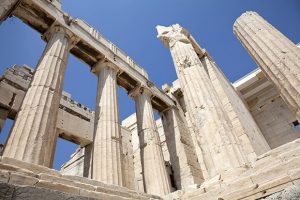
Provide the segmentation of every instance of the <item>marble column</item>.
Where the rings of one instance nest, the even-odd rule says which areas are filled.
[[[234,33],[248,52],[265,74],[270,81],[272,81],[279,91],[282,97],[292,111],[296,114],[298,121],[300,121],[300,49],[291,41],[255,12],[246,12],[239,17],[234,24]]]
[[[140,144],[141,158],[142,167],[144,182],[144,187],[147,193],[159,195],[164,195],[170,193],[171,191],[170,179],[166,171],[161,145],[159,136],[154,118],[153,108],[151,104],[150,93],[148,90],[141,87],[136,89],[130,93],[130,96],[135,99],[136,105],[137,126]]]
[[[0,108],[0,134],[2,130],[4,126],[4,125],[9,113],[9,110],[4,108]]]
[[[190,185],[201,184],[204,180],[202,172],[197,157],[194,145],[183,113],[179,108],[175,107],[170,108],[165,110],[160,114],[163,125],[164,131],[166,138],[167,147],[170,155],[170,159],[173,171],[174,171],[174,177],[177,189],[182,189],[186,188]]]
[[[92,179],[111,184],[122,186],[121,149],[121,139],[118,102],[117,89],[117,68],[111,63],[105,61],[101,61],[93,67],[92,71],[98,75],[97,99],[96,104],[94,136],[93,143],[92,168],[92,174],[91,172]]]
[[[41,58],[38,64],[32,81],[23,101],[5,148],[3,156],[9,157],[35,164],[51,167],[53,159],[56,139],[57,137],[55,129],[58,110],[60,101],[62,94],[64,75],[67,64],[68,56],[72,41],[72,34],[63,28],[58,26],[55,26],[46,32],[45,37],[48,42]]]
[[[210,178],[226,171],[238,168],[243,169],[248,161],[230,125],[230,121],[223,108],[220,100],[207,74],[206,70],[200,61],[190,41],[190,35],[187,31],[177,24],[170,27],[157,26],[158,34],[158,38],[170,49],[181,88],[186,101],[187,109],[191,119],[194,130],[197,136],[198,143],[202,150],[204,163],[208,172]]]
[[[232,125],[233,130],[239,140],[244,151],[250,162],[255,162],[258,156],[270,150],[269,146],[255,121],[244,103],[231,84],[207,52],[201,59],[200,59],[203,65],[207,70],[210,79],[220,99],[225,111],[229,118]]]
[[[17,5],[19,1],[20,0],[1,0],[0,3],[0,23],[6,20],[7,16],[8,18],[9,16]]]

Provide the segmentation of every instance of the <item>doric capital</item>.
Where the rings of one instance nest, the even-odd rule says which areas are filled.
[[[118,68],[116,65],[109,61],[104,58],[105,59],[103,59],[98,62],[93,66],[92,67],[91,69],[92,73],[96,74],[98,75],[101,71],[103,68],[107,67],[113,69],[117,73],[119,69]]]
[[[143,94],[147,94],[151,99],[152,94],[151,90],[145,86],[139,85],[137,86],[129,92],[128,93],[129,96],[134,99],[137,96]]]
[[[157,38],[159,38],[163,43],[166,47],[170,48],[178,41],[186,43],[190,43],[189,36],[190,38],[190,36],[189,32],[178,24],[173,25],[168,27],[158,25],[156,28],[158,33]]]
[[[57,24],[53,24],[52,26],[48,28],[48,30],[44,33],[43,38],[44,40],[49,41],[51,37],[52,36],[56,33],[62,33],[68,38],[69,38],[71,45],[71,46],[75,45],[78,41],[77,37],[72,32],[66,28],[62,26]]]

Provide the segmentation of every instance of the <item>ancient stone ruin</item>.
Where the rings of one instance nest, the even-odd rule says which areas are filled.
[[[14,120],[14,124],[0,157],[0,199],[10,200],[25,199],[177,199],[233,200],[238,199],[300,199],[300,133],[294,128],[300,124],[300,49],[271,25],[255,12],[247,12],[241,15],[233,25],[234,33],[255,61],[259,68],[232,84],[226,78],[208,52],[199,45],[188,31],[177,24],[167,27],[157,25],[158,39],[170,50],[178,78],[172,86],[164,85],[161,90],[149,80],[147,73],[126,54],[87,23],[79,19],[75,19],[62,11],[60,1],[56,0],[1,0],[0,5],[0,20],[4,21],[7,17],[16,16],[42,35],[47,44],[35,71],[28,66],[14,66],[8,69],[0,79],[0,129],[7,118]],[[89,108],[73,100],[70,94],[63,92],[63,80],[69,53],[86,63],[98,78],[97,97],[96,108]],[[51,170],[57,137],[63,138],[79,145],[78,149],[59,171]],[[125,89],[136,104],[136,112],[120,123],[117,93],[117,85]],[[154,120],[154,110],[160,114],[160,120]]]

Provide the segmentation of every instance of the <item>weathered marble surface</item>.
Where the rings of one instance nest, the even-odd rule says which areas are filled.
[[[53,194],[54,197],[65,199],[69,198],[73,199],[107,199],[111,200],[124,199],[137,199],[141,200],[152,199],[161,199],[160,197],[153,195],[141,193],[122,187],[101,182],[78,176],[62,175],[57,171],[38,165],[28,163],[5,157],[0,157],[0,197],[6,195],[8,200],[10,200],[9,195],[12,189],[16,192],[20,191],[20,196],[14,197],[13,200],[23,198],[27,199],[39,197],[44,194],[36,194],[42,191],[44,191],[49,194]],[[27,188],[28,193],[24,190],[22,188]],[[41,196],[47,199],[45,196]]]
[[[265,198],[260,199],[262,200],[299,200],[300,198],[300,185],[293,185],[281,191],[271,195]]]
[[[6,19],[10,15],[13,10],[14,6],[18,3],[18,0],[1,0],[0,3],[0,23]]]
[[[235,34],[245,48],[257,64],[266,75],[268,79],[272,81],[292,111],[297,115],[297,118],[300,122],[300,49],[296,45],[264,19],[255,12],[245,12],[235,21],[233,28]]]
[[[220,99],[208,76],[205,68],[201,62],[190,38],[190,34],[183,28],[177,24],[170,27],[157,26],[158,38],[170,49],[176,71],[185,100],[187,110],[191,120],[194,131],[196,133],[198,144],[201,148],[202,152],[202,161],[200,161],[203,165],[202,171],[205,171],[209,176],[211,178],[224,171],[236,168],[243,168],[247,165],[248,161],[245,153],[241,147],[241,145],[231,127],[231,123],[223,107]]]
[[[159,136],[154,118],[154,115],[150,97],[152,93],[145,88],[140,87],[135,90],[130,94],[134,99],[136,103],[136,108],[137,124],[139,139],[141,161],[145,190],[147,193],[160,195],[164,195],[170,193],[171,189],[170,180],[167,174],[165,165]]]
[[[97,96],[95,118],[95,126],[93,139],[91,177],[95,180],[102,181],[109,184],[123,185],[122,167],[121,158],[121,147],[122,149],[121,131],[119,118],[119,113],[117,89],[117,68],[111,63],[105,61],[101,61],[93,68],[93,72],[98,75],[98,79]]]
[[[185,117],[181,108],[174,107],[164,111],[163,113],[160,113],[163,126],[163,129],[171,163],[174,177],[176,184],[177,189],[187,188],[190,185],[201,184],[204,180],[202,172],[197,157],[191,134],[189,131]],[[168,95],[172,96],[171,92],[168,90]],[[172,98],[175,99],[175,97]]]
[[[300,139],[288,143],[259,156],[257,160],[254,164],[254,167],[249,169],[243,173],[237,178],[227,181],[221,176],[203,183],[198,189],[182,192],[180,194],[180,199],[207,200],[214,200],[220,198],[224,200],[228,200],[245,199],[249,200],[262,198],[282,190],[293,185],[299,185],[300,181],[300,172],[299,168],[300,162]]]
[[[45,36],[48,41],[43,54],[39,62],[35,73],[29,88],[26,94],[16,120],[13,127],[4,151],[4,155],[10,157],[36,164],[52,167],[55,147],[57,137],[55,129],[60,100],[62,95],[64,75],[67,64],[68,56],[72,41],[72,34],[65,29],[59,26],[54,26],[46,32]]]

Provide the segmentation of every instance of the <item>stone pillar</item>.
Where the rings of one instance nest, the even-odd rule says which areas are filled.
[[[93,147],[92,143],[87,145],[84,148],[84,154],[83,171],[83,177],[91,178],[91,174],[92,158],[92,152],[93,148],[91,147]]]
[[[10,15],[17,5],[19,1],[20,0],[1,0],[0,3],[0,23],[1,23],[6,20],[6,18]]]
[[[232,125],[233,130],[240,142],[245,153],[248,158],[248,160],[252,162],[256,161],[257,156],[262,154],[270,150],[269,146],[261,132],[258,126],[254,120],[248,109],[231,84],[216,64],[208,54],[206,51],[206,54],[200,59],[203,65],[207,70],[210,79],[220,99],[225,111],[229,118]]]
[[[63,87],[63,81],[72,38],[71,34],[63,28],[58,26],[53,27],[47,31],[45,35],[48,42],[41,58],[38,64],[32,81],[23,101],[5,148],[3,156],[9,157],[35,164],[51,167],[53,159],[56,139],[57,135],[55,130],[57,115]]]
[[[4,108],[0,108],[0,134],[4,126],[6,120],[9,113],[9,110]]]
[[[281,95],[292,111],[296,113],[298,121],[300,121],[300,50],[297,46],[281,33],[256,13],[254,12],[246,12],[239,17],[234,24],[234,33],[258,65],[266,75],[268,79],[272,81],[279,91]]]
[[[122,186],[121,149],[121,139],[118,102],[117,91],[117,70],[113,64],[105,61],[102,61],[95,65],[93,70],[98,76],[98,81],[97,96],[95,118],[95,123],[93,145],[92,170],[92,179],[111,184]]]
[[[130,93],[130,96],[134,98],[136,103],[137,126],[140,143],[141,159],[144,182],[145,193],[160,195],[165,195],[171,192],[170,180],[167,174],[162,151],[159,136],[154,118],[153,109],[151,104],[150,93],[148,90],[141,87],[136,89]]]
[[[190,185],[201,184],[203,181],[203,177],[199,162],[198,162],[196,153],[190,133],[183,115],[177,107],[173,107],[166,110],[160,113],[162,121],[168,149],[170,155],[170,159],[174,173],[174,176],[177,189],[182,189],[186,188]]]
[[[166,46],[170,48],[179,81],[186,103],[188,112],[191,117],[193,127],[197,136],[198,143],[202,150],[204,163],[210,177],[212,177],[225,171],[237,168],[244,169],[246,163],[248,162],[234,133],[230,125],[230,121],[223,108],[220,100],[209,78],[205,69],[199,59],[191,43],[189,33],[177,24],[170,27],[157,26],[158,37]]]

